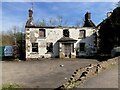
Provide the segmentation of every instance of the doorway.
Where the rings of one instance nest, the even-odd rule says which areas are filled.
[[[71,44],[69,43],[65,43],[64,46],[64,53],[66,58],[71,58]]]

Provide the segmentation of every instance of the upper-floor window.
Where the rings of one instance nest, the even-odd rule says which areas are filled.
[[[70,30],[66,29],[64,30],[63,31],[63,36],[65,37],[69,37],[69,31]]]
[[[32,43],[32,52],[38,52],[38,43]]]
[[[39,37],[45,37],[45,29],[39,29]]]
[[[26,29],[26,31],[29,31],[29,29]]]
[[[82,39],[86,37],[86,31],[84,30],[79,30],[79,38]]]

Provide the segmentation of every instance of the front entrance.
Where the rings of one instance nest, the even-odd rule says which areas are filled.
[[[66,43],[62,45],[64,45],[64,53],[66,58],[71,58],[71,44]]]
[[[76,56],[76,54],[74,48],[74,44],[77,40],[74,39],[66,36],[61,37],[58,41],[59,43],[59,57],[62,58],[75,58]],[[65,33],[64,32],[64,34],[65,34]]]

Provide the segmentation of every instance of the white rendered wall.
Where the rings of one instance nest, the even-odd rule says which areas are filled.
[[[64,29],[68,29],[69,31],[70,38],[76,39],[77,41],[78,42],[74,43],[74,48],[76,48],[74,49],[79,48],[79,44],[80,42],[84,42],[85,44],[86,49],[89,48],[93,47],[94,45],[93,40],[94,42],[94,38],[93,35],[92,35],[95,29],[91,28],[43,28],[47,31],[45,31],[46,33],[46,37],[44,38],[40,38],[39,35],[39,29],[44,29],[42,28],[29,28],[29,30],[28,32],[26,27],[26,33],[30,33],[30,32],[35,35],[36,39],[36,41],[34,42],[38,43],[38,53],[33,53],[32,50],[32,45],[30,39],[26,39],[26,49],[28,45],[29,47],[30,45],[30,49],[29,53],[27,49],[26,52],[26,58],[41,58],[43,56],[46,58],[58,56],[59,54],[59,45],[57,41],[62,37],[63,37],[63,31]],[[53,44],[53,54],[49,53],[47,53],[46,47],[46,43],[49,43],[47,42],[52,42]],[[86,38],[84,39],[79,39],[79,30],[86,30]],[[26,37],[30,37],[31,34],[26,34]],[[85,52],[85,54],[87,53],[89,52]]]

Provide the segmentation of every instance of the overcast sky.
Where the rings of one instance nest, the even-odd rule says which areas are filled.
[[[91,12],[91,17],[93,22],[97,25],[104,19],[106,18],[106,13],[113,10],[116,6],[116,2],[34,2],[33,9],[34,15],[33,13],[34,22],[39,21],[37,20],[42,20],[44,18],[46,19],[58,16],[62,16],[65,20],[67,20],[69,26],[74,26],[75,22],[80,20],[81,21],[83,20],[84,16],[84,15],[87,11]],[[2,2],[2,30],[6,31],[12,28],[13,26],[24,27],[26,22],[28,18],[28,10],[31,6],[31,3],[29,2]]]

